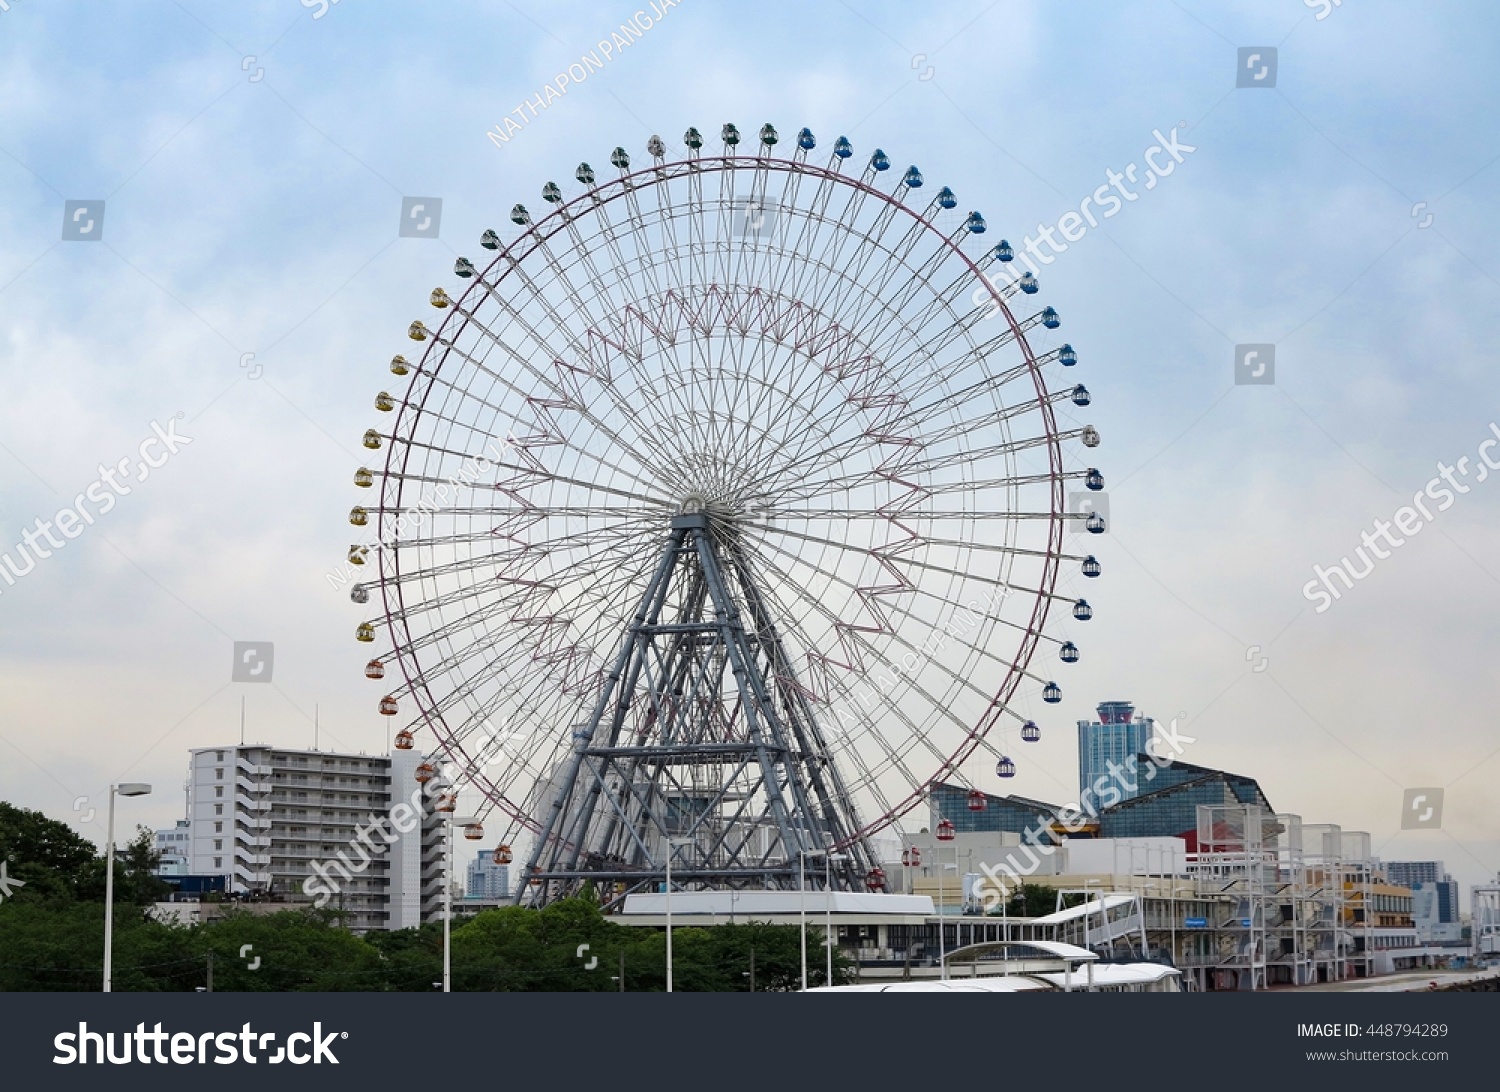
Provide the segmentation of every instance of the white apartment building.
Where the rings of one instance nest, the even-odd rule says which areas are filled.
[[[190,857],[191,823],[186,819],[177,821],[173,829],[160,829],[155,832],[154,847],[159,856],[159,860],[154,872],[160,876],[182,876],[190,874]]]
[[[413,750],[378,756],[286,749],[254,744],[192,750],[189,782],[188,859],[191,874],[226,876],[226,890],[238,893],[264,893],[345,912],[347,926],[356,931],[409,928],[435,916],[440,904],[443,851],[443,823],[414,775],[422,757]]]

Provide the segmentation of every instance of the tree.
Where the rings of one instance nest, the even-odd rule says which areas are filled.
[[[193,930],[194,973],[200,977],[210,951],[214,954],[214,987],[216,991],[275,992],[298,991],[321,992],[371,991],[381,989],[383,970],[380,951],[367,941],[338,926],[335,914],[307,908],[283,910],[265,915],[238,908]]]
[[[16,882],[10,897],[19,900],[78,897],[87,887],[91,876],[90,864],[97,859],[97,848],[64,824],[51,819],[41,812],[19,808],[0,801],[0,860],[5,862],[7,875]]]
[[[989,912],[989,916],[1007,916],[1021,918],[1041,917],[1052,913],[1057,909],[1057,891],[1054,887],[1036,884],[1023,884],[1020,888],[1012,891],[1003,911],[998,908]],[[1065,901],[1065,905],[1072,905],[1078,899],[1070,898]]]
[[[378,988],[384,991],[412,992],[429,991],[442,979],[442,926],[440,922],[428,922],[417,928],[369,932],[364,938],[377,952],[381,966]]]

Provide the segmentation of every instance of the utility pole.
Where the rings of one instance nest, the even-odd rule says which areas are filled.
[[[206,992],[213,993],[214,952],[210,949],[207,954],[206,985]]]
[[[625,992],[625,976],[624,972],[625,956],[623,948],[619,954],[619,973],[618,977],[619,985],[619,992]]]
[[[755,950],[753,946],[750,949],[750,993],[756,992],[756,983],[755,974],[756,970],[755,955]]]

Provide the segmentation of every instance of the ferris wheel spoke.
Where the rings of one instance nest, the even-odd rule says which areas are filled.
[[[497,578],[500,587],[511,589],[487,595],[485,587],[468,587],[448,596],[418,600],[390,612],[391,621],[405,621],[431,611],[471,599],[481,599],[489,605],[485,608],[462,616],[457,625],[472,625],[494,613],[513,613],[516,605],[551,596],[559,587],[568,585],[569,577],[576,581],[591,578],[596,570],[604,568],[604,561],[595,556],[587,568],[562,566],[541,574],[544,579],[530,580],[514,576]],[[620,550],[620,562],[628,562],[632,552]],[[616,574],[629,568],[627,564],[616,564]],[[499,563],[503,558],[489,558],[490,563]]]
[[[880,699],[884,713],[904,722],[911,730],[908,737],[909,747],[915,747],[919,743],[931,751],[931,756],[941,761],[945,756],[929,739],[930,733],[917,730],[917,726],[908,719],[904,710],[896,701],[886,700],[883,694]],[[962,720],[952,713],[948,703],[938,701],[921,688],[911,683],[911,692],[926,702],[929,708],[934,710],[960,730],[967,732],[969,728]],[[856,698],[836,672],[824,671],[821,680],[826,686],[836,689],[850,701],[839,714],[841,721],[845,713],[852,713],[852,702],[858,700],[862,709],[870,702]],[[812,596],[799,584],[790,582],[785,585],[795,590],[796,597],[836,626],[843,624],[826,607],[822,601]],[[877,733],[874,737],[881,742],[890,759],[898,764],[902,762],[901,751]],[[878,655],[858,631],[850,631],[852,637],[870,647],[873,654]]]
[[[610,412],[628,423],[631,419],[626,406],[610,382],[608,362],[599,360],[601,352],[592,342],[597,339],[597,329],[591,323],[580,338],[569,336],[566,341],[575,365],[568,366],[554,354],[550,354],[550,371],[536,367],[519,347],[511,345],[474,314],[460,309],[467,322],[524,372],[547,387],[548,397],[539,401],[516,381],[491,368],[455,345],[451,348],[496,383],[515,394],[538,413],[548,410],[565,410],[575,414],[614,443],[616,450],[645,468],[637,453],[642,446],[649,448],[649,439],[636,430],[628,440],[610,427],[600,415],[590,411],[577,390],[568,386],[567,381],[580,382],[580,377],[586,377],[611,400]],[[547,341],[519,311],[508,303],[495,285],[476,277],[503,317],[541,349],[545,350]],[[544,431],[550,431],[551,421],[543,418],[540,422]]]
[[[530,511],[542,519],[615,519],[642,520],[654,517],[658,519],[675,511],[675,506],[662,502],[653,508],[596,506],[583,505],[538,507]],[[513,516],[516,511],[515,505],[452,505],[439,510],[444,519],[465,516],[476,517]],[[427,511],[416,506],[384,510],[386,515],[400,516]]]
[[[891,810],[890,803],[880,788],[878,780],[859,749],[845,722],[846,717],[855,723],[861,723],[852,713],[857,703],[863,708],[865,703],[860,703],[844,680],[831,675],[825,682],[844,699],[841,703],[825,702],[828,707],[835,710],[840,722],[837,726],[830,724],[820,732],[826,749],[831,756],[849,758],[864,775],[864,782],[884,813]],[[886,754],[895,767],[914,777],[911,771],[903,767],[901,757],[893,745],[881,733],[871,733],[872,737]],[[909,729],[914,739],[925,735],[900,707],[891,710],[895,719]],[[762,588],[762,594],[777,607],[777,616],[788,618],[792,616],[774,589]],[[828,746],[827,741],[830,731],[841,746],[834,748]],[[751,547],[748,552],[763,565],[765,561]]]
[[[763,519],[783,521],[781,526],[785,527],[785,521],[852,520],[899,522],[903,527],[906,523],[934,521],[978,521],[1011,520],[1017,518],[1017,513],[1008,511],[982,510],[943,510],[924,508],[898,508],[884,507],[875,509],[828,508],[825,509],[771,508],[763,510]],[[1035,483],[1033,478],[1020,479],[1000,479],[1001,482]],[[933,493],[947,491],[942,487],[934,487],[926,491]]]
[[[595,542],[608,549],[610,542],[621,542],[620,553],[627,556],[636,550],[644,539],[640,532],[612,527],[589,532],[585,535],[572,534],[531,542],[501,550],[492,550],[465,558],[406,569],[385,576],[382,583],[388,587],[429,583],[440,579],[468,573],[481,568],[492,571],[491,580],[513,585],[539,585],[544,582],[525,579],[522,574],[533,571],[546,558],[559,556],[558,544],[564,544],[573,552]],[[478,543],[493,546],[494,536],[484,534],[460,539],[428,539],[429,543],[437,542]],[[487,586],[465,588],[465,594],[473,596],[486,594]],[[398,612],[404,617],[413,607]]]
[[[602,436],[610,440],[616,452],[624,455],[649,474],[649,468],[637,455],[642,447],[650,448],[645,438],[637,434],[628,440],[588,408],[578,394],[566,386],[560,378],[563,368],[554,376],[525,362],[523,370],[547,387],[548,398],[540,400],[528,394],[518,381],[508,378],[450,342],[450,349],[494,382],[515,394],[532,410],[541,431],[534,442],[553,443],[564,442],[562,437],[556,435],[554,419],[542,415],[548,410],[571,412]],[[612,464],[607,455],[571,446],[572,451],[604,468],[621,471],[646,488],[660,488],[665,483],[658,479],[654,482]],[[524,357],[476,317],[470,317],[468,323],[515,362],[525,361]],[[614,399],[616,395],[611,385],[596,374],[595,385]],[[513,445],[528,451],[530,445],[524,441],[511,439]],[[523,325],[523,321],[513,310],[509,313],[516,324]],[[589,359],[580,353],[578,359]]]
[[[490,464],[514,471],[523,477],[537,474],[537,463],[530,450],[536,439],[517,439],[511,431],[507,436],[503,450],[519,450],[531,460],[525,464],[510,463],[496,458],[486,460]],[[579,450],[579,454],[606,472],[619,473],[646,489],[658,489],[661,483],[649,480],[627,470],[604,454]],[[485,445],[485,454],[492,453],[494,430],[457,420],[439,411],[427,411],[431,418],[442,422],[451,428],[458,427]],[[439,457],[449,456],[468,462],[477,458],[468,452],[393,434],[390,439],[402,442],[409,448],[426,452]],[[454,352],[472,363],[477,370],[493,378],[496,374],[455,347]],[[560,438],[540,437],[553,443],[562,442]],[[607,488],[595,481],[591,487],[602,490]],[[448,476],[450,486],[458,475]],[[641,494],[621,494],[636,496]]]
[[[887,618],[876,632],[909,651],[930,660],[931,667],[946,675],[961,688],[988,702],[994,696],[972,684],[968,676],[948,666],[947,662],[928,656],[904,640],[897,629],[889,625],[889,616],[905,618],[919,623],[923,621],[919,615],[887,596],[881,596],[880,610]],[[977,644],[964,646],[977,656],[991,660],[999,666],[1021,672],[1039,683],[1047,681]],[[865,635],[872,628],[850,625],[847,619],[834,625],[840,637],[861,642],[869,650],[880,655]],[[836,584],[850,591],[856,597],[862,597],[860,593],[870,594],[870,589],[828,572],[819,574],[829,583]],[[773,543],[765,542],[765,547],[790,559],[798,556]],[[880,556],[882,561],[900,562],[907,559],[903,553]],[[913,584],[910,594],[931,594]],[[944,570],[957,578],[967,575],[956,570]],[[1005,584],[1009,590],[1029,590],[1013,584]],[[934,700],[924,692],[923,697]]]
[[[1046,434],[1024,437],[973,449],[957,448],[944,453],[922,457],[915,455],[901,461],[899,471],[903,477],[922,475],[973,462],[976,456],[993,457],[1014,454],[1050,445],[1054,438]],[[826,479],[819,483],[820,493],[811,493],[803,491],[786,491],[779,495],[794,499],[805,499],[842,488],[853,488],[881,480],[888,480],[888,472],[877,468]],[[1091,427],[1086,427],[1058,433],[1055,438],[1059,442],[1082,438],[1086,444],[1097,435]],[[1070,472],[1063,472],[1069,477],[1078,476]]]
[[[656,507],[669,506],[669,502],[662,498],[609,486],[596,481],[548,472],[545,477],[546,482],[571,486],[587,491],[639,502]],[[388,472],[386,476],[391,480],[416,482],[422,484],[454,484],[451,478],[440,478],[434,475],[408,474],[400,472]],[[495,460],[488,460],[490,466],[520,474],[537,475],[533,465]],[[480,484],[476,481],[468,482],[465,487],[476,491],[499,488],[493,484]]]

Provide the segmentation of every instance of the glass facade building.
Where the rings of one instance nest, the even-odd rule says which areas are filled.
[[[939,783],[932,786],[930,799],[931,815],[929,830],[936,832],[938,822],[945,818],[952,822],[956,833],[993,832],[1021,833],[1037,825],[1048,826],[1059,810],[1056,805],[1019,796],[996,796],[984,794],[985,807],[979,811],[969,809],[969,789],[958,785]]]
[[[1098,812],[1101,838],[1156,837],[1183,837],[1189,840],[1189,851],[1196,848],[1198,815],[1199,805],[1257,805],[1267,814],[1275,813],[1255,779],[1181,762],[1157,769],[1145,753],[1137,756],[1136,791],[1130,798]]]
[[[467,897],[493,899],[508,897],[511,893],[509,889],[509,866],[494,863],[492,850],[484,849],[479,852],[468,868],[466,891]]]
[[[1129,757],[1143,753],[1154,731],[1154,722],[1149,718],[1136,718],[1133,704],[1124,700],[1099,703],[1097,722],[1078,721],[1079,799],[1098,795],[1094,788],[1103,777],[1106,783],[1113,783],[1123,799],[1133,796],[1110,769],[1110,763],[1122,768]]]

